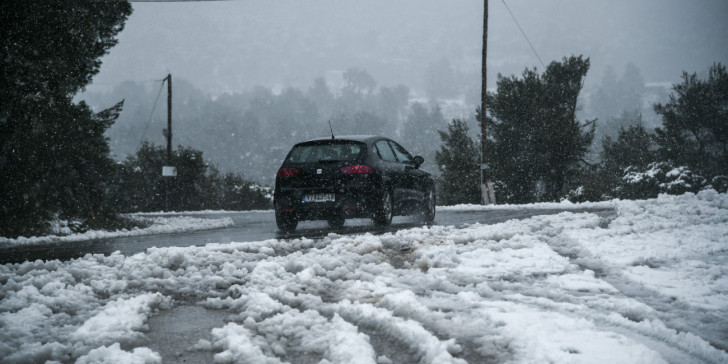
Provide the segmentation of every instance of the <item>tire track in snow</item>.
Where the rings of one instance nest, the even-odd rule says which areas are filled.
[[[696,359],[684,355],[689,353],[700,358],[706,363],[718,363],[728,359],[728,355],[707,356],[702,353],[712,352],[705,342],[727,354],[728,330],[715,329],[719,327],[728,327],[728,312],[712,312],[682,303],[673,297],[668,297],[637,282],[631,281],[625,277],[621,270],[611,266],[583,248],[571,237],[559,231],[555,234],[547,234],[544,239],[555,252],[568,259],[583,271],[594,272],[595,276],[612,286],[619,293],[611,295],[616,299],[634,300],[645,307],[626,304],[633,308],[616,307],[596,301],[576,292],[566,300],[562,295],[560,302],[571,304],[576,303],[587,307],[591,310],[587,316],[594,321],[616,328],[624,334],[637,337],[662,351],[671,352],[670,362],[677,364]],[[606,214],[596,213],[602,220],[591,229],[606,228],[616,217],[616,213]],[[552,304],[537,303],[547,310],[570,312],[559,308],[558,299]],[[727,325],[715,325],[724,321]],[[611,315],[602,313],[611,311]],[[700,333],[695,336],[692,332]]]

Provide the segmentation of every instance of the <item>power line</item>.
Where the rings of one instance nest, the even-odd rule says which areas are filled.
[[[529,39],[517,20],[512,12],[508,6],[505,2],[505,0],[501,0],[504,5],[524,37],[533,52],[537,58],[544,69],[546,68],[546,67]]]
[[[150,114],[141,137],[142,135],[142,140],[140,140],[140,145],[143,141],[144,137],[145,137],[152,118],[158,102],[158,100],[161,94],[164,84],[165,79],[159,80],[154,80],[157,82],[161,82],[160,84],[160,88],[157,95]]]
[[[149,80],[129,80],[117,82],[93,82],[85,86],[89,87],[107,85],[119,85],[127,83],[150,83],[163,81],[165,79],[153,79]]]

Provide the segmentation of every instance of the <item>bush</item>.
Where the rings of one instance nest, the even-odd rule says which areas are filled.
[[[662,117],[663,127],[656,129],[657,139],[663,159],[672,161],[676,164],[688,166],[692,170],[710,178],[725,174],[728,169],[728,111],[728,72],[723,64],[717,63],[710,68],[706,79],[698,78],[697,73],[689,74],[685,71],[682,76],[683,82],[675,85],[667,103],[654,105],[655,112]]]
[[[646,168],[629,167],[625,171],[625,173],[617,187],[614,189],[615,197],[626,199],[638,199],[655,198],[661,193],[679,195],[688,192],[696,193],[705,187],[708,184],[705,178],[684,166],[674,167],[668,163],[664,162],[657,162],[649,164]]]
[[[149,212],[165,210],[185,211],[190,210],[216,209],[237,210],[264,209],[271,208],[271,199],[266,189],[246,180],[242,176],[230,173],[223,175],[204,161],[201,151],[190,148],[179,147],[172,155],[171,165],[177,166],[178,172],[177,177],[165,177],[161,176],[162,166],[167,165],[166,156],[166,148],[145,143],[136,154],[119,165],[113,183],[114,187],[110,193],[110,204],[117,206],[121,212]]]
[[[724,193],[728,192],[728,176],[724,175],[721,175],[714,177],[711,182],[711,187],[715,190],[720,193]]]

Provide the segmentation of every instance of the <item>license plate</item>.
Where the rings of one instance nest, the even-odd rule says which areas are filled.
[[[303,195],[302,202],[334,202],[335,200],[335,194],[331,193],[325,193],[321,194],[313,194]]]

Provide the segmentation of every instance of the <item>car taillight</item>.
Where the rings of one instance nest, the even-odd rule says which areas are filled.
[[[277,177],[294,177],[300,174],[300,170],[293,168],[280,168],[278,172],[277,173]]]
[[[371,167],[364,165],[352,165],[348,166],[342,167],[340,169],[342,173],[347,174],[366,174],[373,173],[374,169]]]

